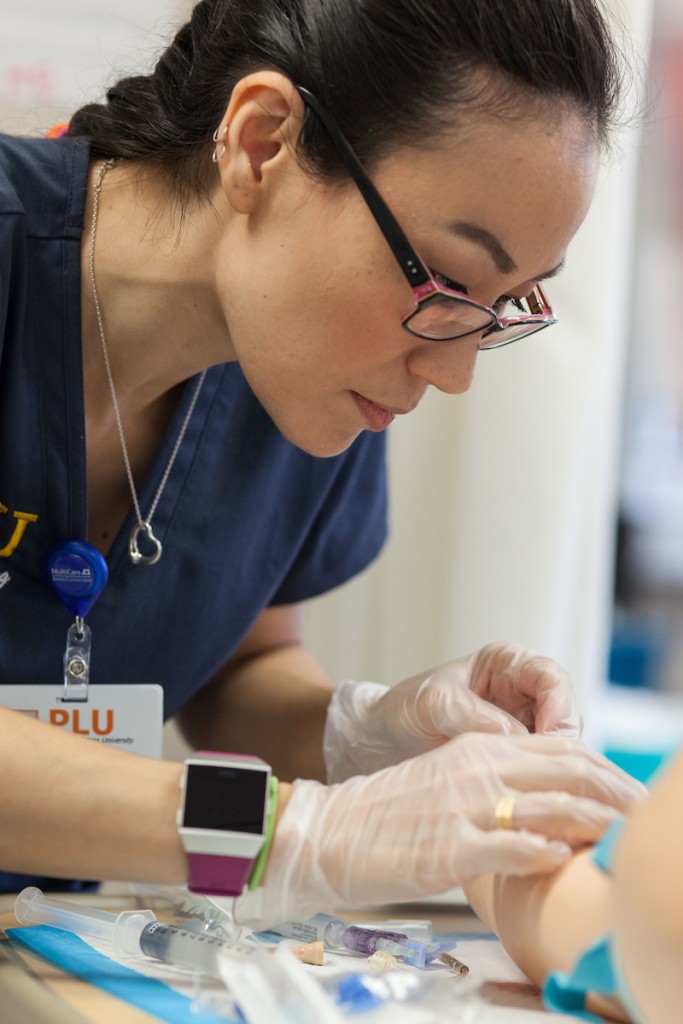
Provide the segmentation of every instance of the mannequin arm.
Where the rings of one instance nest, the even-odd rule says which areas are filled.
[[[510,876],[487,876],[466,887],[467,896],[476,912],[496,933],[513,959],[531,979],[541,985],[552,970],[569,971],[581,952],[606,933],[613,932],[623,973],[636,1004],[649,1024],[672,1024],[683,1001],[683,887],[680,880],[680,865],[683,860],[683,755],[679,755],[654,784],[650,796],[632,812],[617,847],[613,878],[608,877],[593,864],[590,850],[583,850],[554,875],[525,878]],[[623,1009],[595,998],[588,1001],[590,1009],[618,1020],[629,1020]]]
[[[495,932],[514,961],[537,984],[542,985],[549,973],[556,970],[569,972],[580,954],[614,926],[614,887],[611,880],[593,864],[590,849],[577,854],[569,863],[552,875],[527,877],[505,876],[484,876],[466,887],[466,894],[474,910]],[[591,996],[587,1004],[592,1011],[620,1021],[629,1020],[622,1009],[597,996]]]
[[[669,1024],[680,1019],[683,1001],[683,890],[680,867],[683,862],[683,754],[679,754],[654,783],[650,797],[633,812],[617,850],[614,869],[616,933],[622,968],[631,992],[645,1019],[652,1024]]]

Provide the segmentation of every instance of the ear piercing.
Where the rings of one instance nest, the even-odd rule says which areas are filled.
[[[212,156],[212,160],[215,164],[219,163],[225,153],[226,149],[225,144],[223,143],[227,130],[227,124],[222,129],[218,128],[213,133],[212,139],[215,144]],[[218,143],[221,143],[221,148],[219,153],[218,147]]]

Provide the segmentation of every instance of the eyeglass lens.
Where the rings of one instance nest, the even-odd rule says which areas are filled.
[[[493,331],[489,334],[482,337],[479,345],[480,349],[491,349],[501,347],[536,333],[550,326],[554,321],[547,322],[534,322],[513,324],[499,331]]]
[[[537,332],[548,326],[549,322],[522,320],[499,329],[495,326],[496,322],[493,317],[486,309],[451,296],[437,294],[430,297],[415,311],[405,319],[404,325],[411,333],[429,340],[448,340],[466,336],[479,331],[487,331],[480,340],[480,349],[497,348]],[[519,314],[517,310],[511,310],[511,313]]]
[[[411,332],[432,340],[443,340],[472,333],[490,327],[494,321],[490,313],[472,304],[445,295],[435,294],[422,303],[416,311],[406,318],[404,322]]]

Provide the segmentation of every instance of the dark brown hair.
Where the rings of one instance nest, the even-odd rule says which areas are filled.
[[[602,142],[608,137],[619,106],[620,58],[599,0],[200,0],[150,74],[124,78],[108,90],[105,103],[85,105],[72,116],[69,134],[90,137],[93,156],[156,162],[165,169],[181,202],[204,192],[210,171],[211,135],[223,116],[234,85],[246,74],[262,68],[275,68],[314,93],[330,112],[367,166],[396,146],[427,140],[453,124],[459,110],[484,109],[508,117],[547,100],[575,106]],[[329,177],[340,174],[339,157],[316,118],[307,112],[299,144],[301,158],[314,173]]]

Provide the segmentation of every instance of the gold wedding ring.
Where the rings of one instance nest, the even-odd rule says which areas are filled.
[[[515,803],[515,798],[510,795],[504,795],[497,803],[494,814],[495,826],[498,829],[505,829],[509,830],[513,828],[513,818]]]

